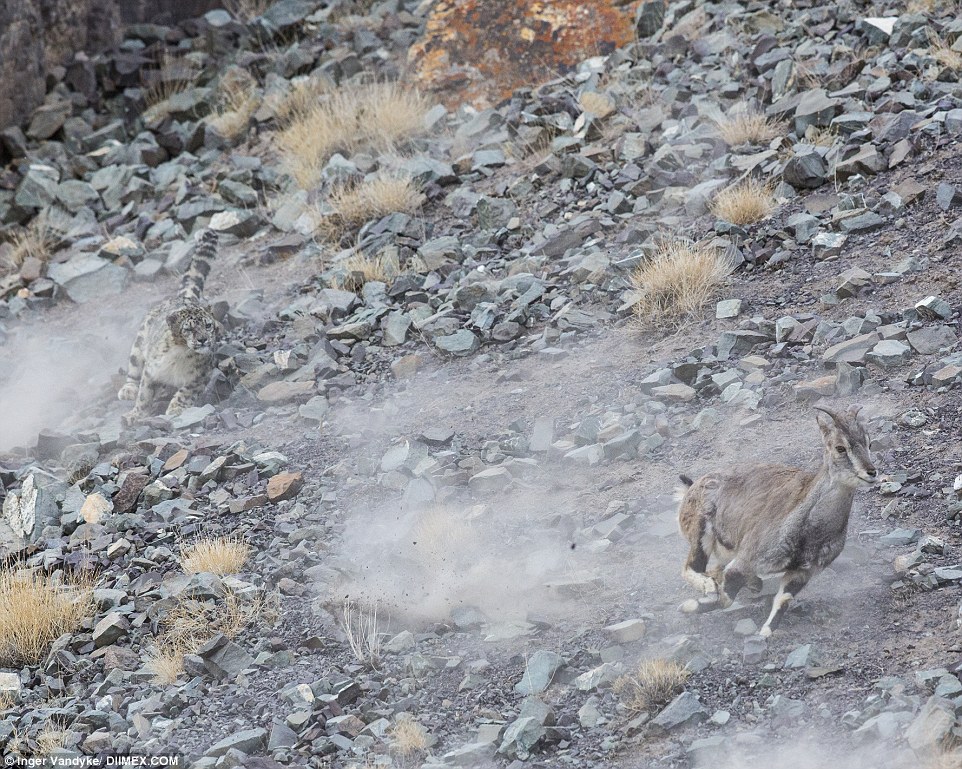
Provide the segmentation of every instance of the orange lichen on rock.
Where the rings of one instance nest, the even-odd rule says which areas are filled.
[[[509,96],[516,87],[536,81],[538,77],[551,78],[587,57],[609,53],[634,39],[633,13],[634,3],[617,5],[614,0],[439,0],[428,16],[423,36],[410,50],[409,58],[423,87],[440,92],[443,99],[452,103],[467,101],[479,106],[495,103]]]

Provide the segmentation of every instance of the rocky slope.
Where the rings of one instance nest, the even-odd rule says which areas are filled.
[[[11,235],[41,217],[56,249],[49,263],[29,257],[2,281],[4,542],[24,564],[53,573],[95,572],[94,606],[79,630],[63,635],[40,663],[4,668],[0,688],[10,693],[0,736],[6,754],[180,753],[191,766],[873,766],[958,766],[949,750],[962,735],[958,616],[960,495],[958,281],[962,196],[962,26],[949,9],[921,4],[897,11],[871,4],[641,3],[634,9],[638,40],[481,109],[439,93],[421,136],[393,152],[332,155],[315,190],[297,189],[276,150],[282,97],[308,74],[345,84],[408,73],[407,53],[451,8],[416,2],[361,4],[282,0],[251,19],[216,10],[178,27],[133,26],[119,49],[53,78],[44,107],[0,137],[8,162],[0,181],[0,220]],[[818,445],[811,403],[864,403],[883,482],[858,496],[845,554],[806,590],[768,645],[753,634],[766,615],[771,582],[725,611],[691,618],[675,609],[690,593],[678,575],[684,554],[670,499],[675,478],[754,458],[814,464]],[[206,290],[228,331],[204,405],[124,431],[113,392],[143,305],[172,291],[195,232],[210,225],[225,243]],[[714,305],[680,328],[665,330],[636,322],[630,274],[665,238],[683,236],[722,248],[738,266]],[[405,172],[421,184],[423,209],[373,218],[344,249],[314,236],[331,180],[380,171]],[[631,707],[614,684],[643,658],[674,659],[691,672],[680,694],[646,708]],[[714,194],[746,175],[768,181],[777,206],[761,222],[737,227],[710,212]],[[251,545],[251,556],[237,575],[185,574],[180,554],[196,538],[226,534]],[[240,68],[254,76],[258,103],[235,136],[218,131],[218,93]],[[186,612],[208,630],[170,681],[157,681],[157,654]],[[730,147],[717,126],[748,103],[773,120],[773,139]],[[159,65],[178,50],[186,72]],[[438,82],[435,60],[422,82]]]

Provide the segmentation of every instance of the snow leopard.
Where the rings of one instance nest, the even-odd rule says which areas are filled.
[[[123,417],[124,424],[129,425],[148,416],[152,400],[158,387],[172,387],[176,389],[165,411],[166,416],[175,416],[193,404],[206,385],[214,364],[214,349],[220,337],[220,325],[202,299],[203,288],[210,269],[210,260],[216,256],[217,234],[210,229],[202,233],[177,294],[152,308],[145,317],[131,349],[126,379],[118,394],[119,400],[134,400],[133,408]]]

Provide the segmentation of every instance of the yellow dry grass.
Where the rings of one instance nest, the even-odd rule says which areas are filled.
[[[715,121],[718,133],[729,146],[739,146],[745,144],[757,144],[769,141],[782,133],[783,127],[757,111],[750,109],[721,118]]]
[[[174,54],[164,51],[158,59],[156,68],[147,71],[142,75],[144,100],[148,109],[143,113],[146,120],[162,119],[168,113],[168,103],[174,96],[187,90],[195,84],[200,74],[198,67],[186,54]]]
[[[236,637],[246,628],[259,619],[268,617],[272,611],[263,596],[245,600],[233,592],[227,591],[221,600],[204,602],[191,599],[180,599],[167,613],[161,622],[163,632],[150,652],[145,666],[154,676],[155,683],[172,684],[183,670],[183,657],[193,653],[218,633],[232,639]]]
[[[316,84],[296,88],[281,112],[287,114],[286,126],[277,134],[277,144],[289,173],[302,188],[308,189],[314,186],[325,163],[335,152],[355,152],[361,150],[380,152],[394,150],[403,143],[424,131],[424,119],[429,107],[427,100],[415,89],[395,83],[381,82],[361,85],[348,84],[329,91]]]
[[[243,70],[235,68],[225,75],[219,84],[218,107],[207,119],[207,123],[220,135],[232,141],[238,138],[247,130],[251,118],[258,107],[259,101],[257,94],[256,83],[252,77]]]
[[[0,664],[14,666],[37,663],[43,659],[53,642],[63,634],[75,631],[85,618],[94,614],[92,580],[83,578],[62,582],[47,575],[12,566],[0,569]]]
[[[690,674],[686,668],[673,660],[658,658],[640,662],[634,671],[621,676],[614,682],[613,689],[622,704],[629,712],[639,713],[659,708],[667,703],[677,694],[681,692]]]
[[[206,537],[198,540],[184,547],[181,552],[180,563],[185,572],[189,574],[208,572],[221,576],[238,573],[242,569],[250,554],[250,546],[234,537]]]
[[[839,138],[838,131],[835,126],[822,127],[814,126],[807,126],[804,136],[800,139],[800,143],[823,147],[831,147],[837,143]]]
[[[943,67],[952,71],[962,69],[962,52],[956,51],[944,40],[934,33],[930,32],[929,37],[930,52],[934,59]]]
[[[719,192],[711,202],[710,209],[715,216],[723,220],[739,226],[750,224],[765,218],[771,213],[775,206],[774,198],[768,185],[754,179],[747,179]]]
[[[398,261],[397,254],[390,249],[378,255],[368,255],[360,251],[353,252],[349,258],[344,261],[338,281],[338,287],[344,290],[359,292],[367,282],[375,281],[384,282],[389,282],[400,273],[400,267]]]
[[[391,740],[391,749],[403,759],[407,760],[421,756],[426,752],[429,745],[428,735],[424,727],[410,716],[404,714],[399,716],[397,722],[389,729],[388,734]]]
[[[393,213],[415,213],[426,200],[417,185],[408,177],[386,174],[379,174],[357,184],[337,186],[331,192],[327,200],[336,213],[324,218],[319,228],[320,233],[329,240],[338,240],[346,233],[358,228],[368,221]]]
[[[37,759],[46,758],[56,751],[61,750],[69,744],[71,736],[70,732],[58,727],[52,722],[48,720],[37,734],[31,740],[14,729],[7,741],[4,755],[21,759]]]
[[[57,238],[45,215],[41,213],[25,226],[16,230],[12,235],[10,241],[12,248],[6,256],[4,264],[0,265],[0,275],[9,273],[18,270],[27,258],[34,258],[45,264],[48,261],[57,242]]]
[[[658,323],[675,324],[692,315],[706,305],[732,271],[733,267],[731,260],[715,248],[683,241],[664,241],[651,258],[641,263],[632,274],[631,281],[639,296],[634,308],[635,314],[643,321]]]

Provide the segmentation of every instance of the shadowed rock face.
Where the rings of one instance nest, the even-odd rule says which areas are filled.
[[[505,99],[518,86],[535,82],[544,75],[552,76],[589,56],[609,53],[634,38],[633,8],[608,0],[503,0],[499,2],[484,0],[439,0],[428,17],[423,38],[411,48],[410,58],[423,85],[432,90],[449,92],[451,102],[469,101],[481,106]]]
[[[1,0],[0,5],[0,128],[22,121],[43,99],[45,92],[45,76],[51,67],[67,63],[75,52],[95,53],[110,47],[120,39],[122,24],[145,22],[168,23],[203,13],[220,4],[215,0]]]

